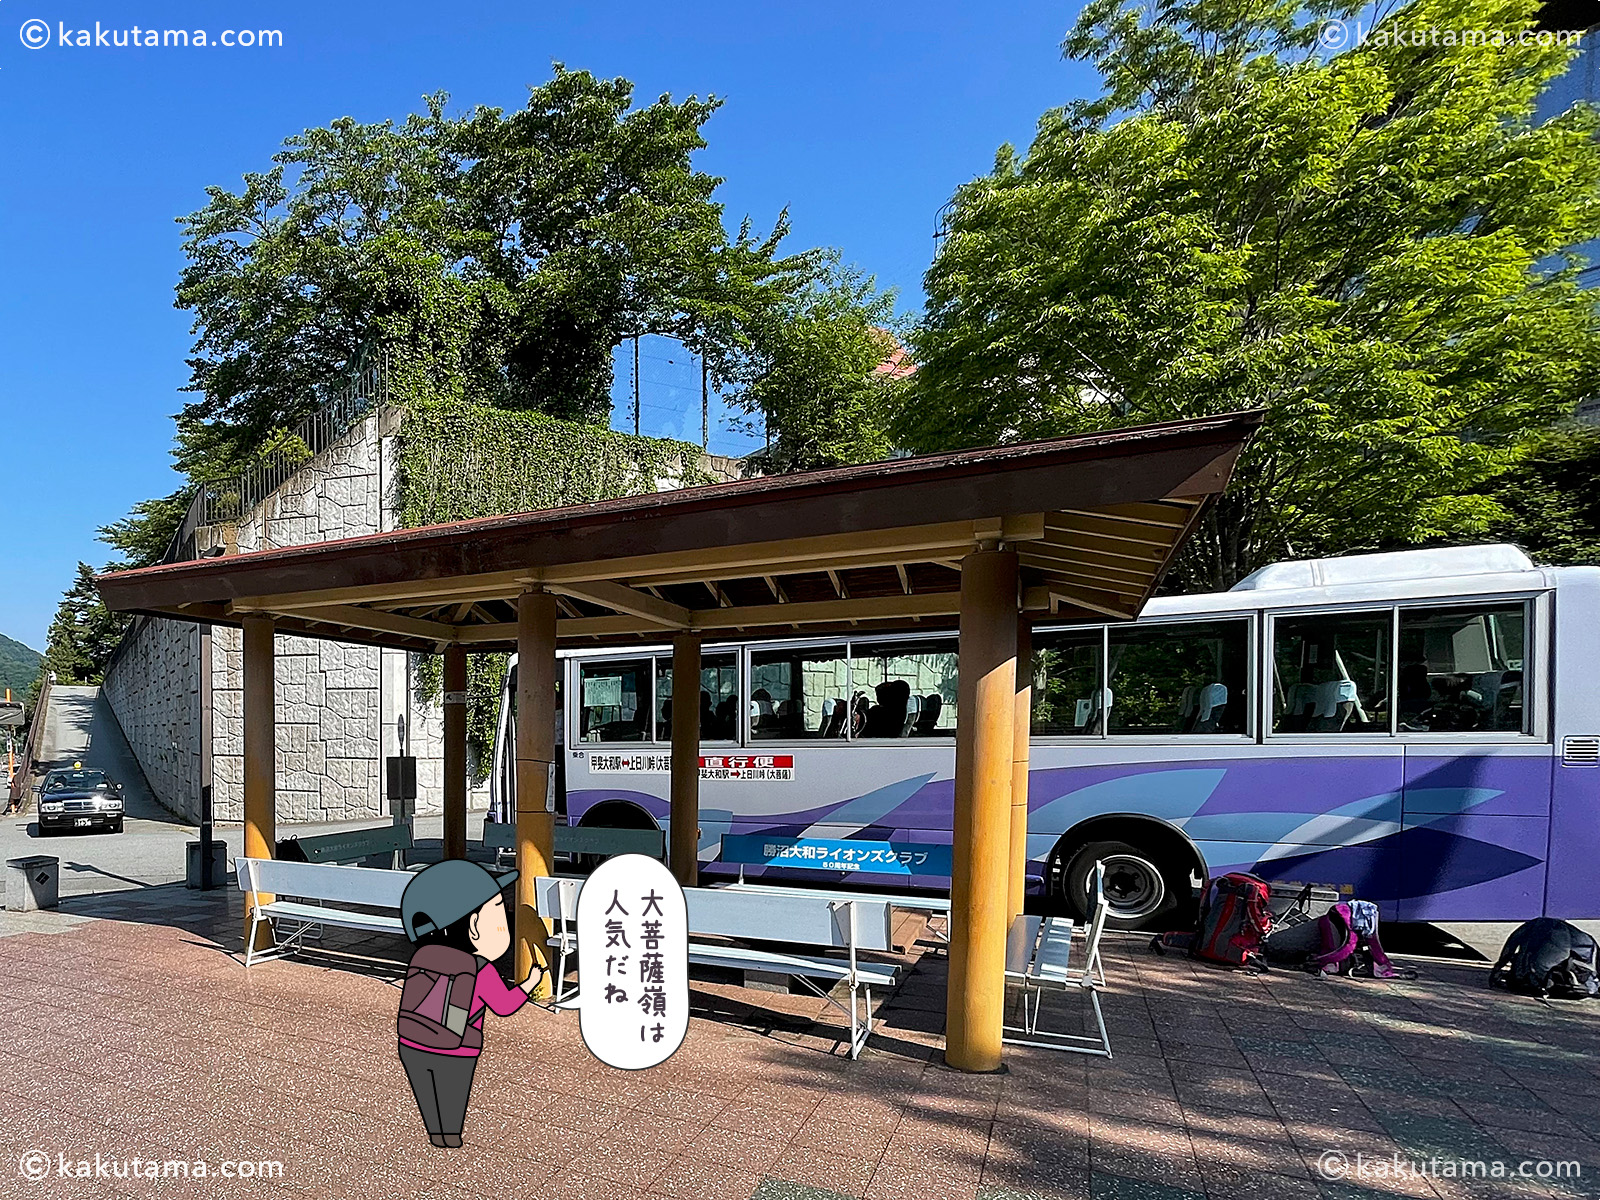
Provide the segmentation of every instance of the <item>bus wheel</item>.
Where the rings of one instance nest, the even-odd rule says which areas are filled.
[[[1119,841],[1103,841],[1086,844],[1067,859],[1062,876],[1062,887],[1067,907],[1077,920],[1087,921],[1096,862],[1105,863],[1104,890],[1108,905],[1107,928],[1129,930],[1152,927],[1173,910],[1188,889],[1188,881],[1176,866],[1165,862],[1161,856]]]

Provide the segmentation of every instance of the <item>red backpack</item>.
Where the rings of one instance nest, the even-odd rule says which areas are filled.
[[[482,1047],[482,1030],[468,1023],[480,960],[461,949],[436,944],[420,947],[411,960],[402,990],[397,1023],[398,1036],[413,1044],[435,1050],[477,1049]]]
[[[1164,934],[1152,942],[1151,949],[1159,954],[1171,949],[1185,949],[1192,958],[1232,967],[1249,966],[1265,970],[1266,964],[1261,953],[1264,940],[1272,927],[1269,885],[1258,877],[1244,873],[1229,873],[1213,881],[1201,903],[1196,931]]]

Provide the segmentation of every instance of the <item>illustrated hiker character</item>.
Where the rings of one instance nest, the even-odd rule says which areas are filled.
[[[407,1074],[432,1145],[443,1148],[460,1147],[471,1085],[483,1041],[483,1016],[485,1007],[505,1018],[519,1011],[545,974],[540,965],[520,986],[507,986],[494,963],[512,944],[501,891],[517,878],[516,870],[496,875],[467,860],[447,860],[427,867],[408,883],[402,895],[401,912],[405,932],[416,946],[403,987],[397,1023],[399,1058]]]

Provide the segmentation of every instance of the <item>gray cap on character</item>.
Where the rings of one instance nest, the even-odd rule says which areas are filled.
[[[402,894],[401,909],[402,923],[407,936],[413,941],[447,927],[481,908],[518,878],[517,870],[495,874],[476,863],[464,860],[451,859],[427,866],[407,884]]]

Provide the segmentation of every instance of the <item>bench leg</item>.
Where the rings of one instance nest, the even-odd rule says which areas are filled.
[[[1022,1027],[1008,1025],[1003,1028],[1011,1033],[1020,1033],[1021,1037],[1003,1036],[1004,1043],[1112,1058],[1112,1052],[1096,988],[1091,977],[1078,985],[1086,994],[1094,1018],[1097,1036],[1057,1033],[1040,1029],[1042,1009],[1043,988],[1035,986],[1031,980],[1024,980],[1024,1022]]]

